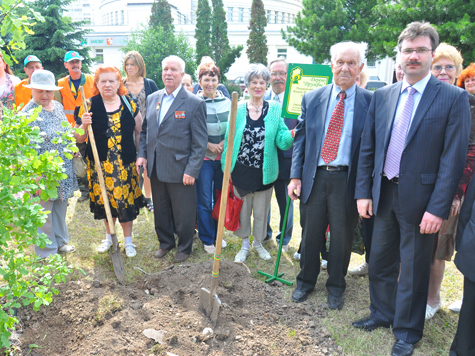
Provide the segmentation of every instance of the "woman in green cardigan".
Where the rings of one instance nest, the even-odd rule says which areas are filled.
[[[243,204],[240,216],[240,228],[233,233],[242,239],[242,247],[235,258],[235,262],[244,262],[250,253],[251,214],[254,218],[253,227],[253,248],[263,260],[271,259],[270,253],[262,246],[262,241],[266,235],[267,221],[272,194],[273,183],[277,179],[279,171],[277,149],[287,150],[293,145],[293,133],[286,126],[281,116],[281,108],[277,103],[264,101],[263,97],[270,80],[270,72],[263,64],[252,64],[250,68],[245,75],[245,82],[250,94],[250,100],[238,104],[231,170],[231,176],[234,188],[234,192],[238,197],[243,198]],[[226,143],[221,157],[226,157]],[[223,169],[226,160],[221,160]]]

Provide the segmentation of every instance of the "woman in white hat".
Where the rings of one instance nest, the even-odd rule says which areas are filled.
[[[66,222],[66,214],[69,198],[73,197],[74,191],[78,189],[78,186],[72,160],[65,157],[64,152],[67,147],[65,142],[57,143],[53,143],[54,139],[61,136],[65,133],[70,130],[70,126],[62,126],[63,122],[68,123],[62,104],[53,100],[54,91],[62,88],[55,85],[55,78],[52,72],[45,70],[38,70],[33,73],[30,85],[24,85],[32,90],[32,98],[22,111],[28,114],[41,105],[42,109],[38,116],[39,120],[32,121],[31,125],[38,126],[45,135],[43,136],[44,140],[37,149],[38,155],[47,151],[56,150],[64,163],[64,172],[68,176],[59,183],[57,198],[38,202],[46,211],[50,211],[46,221],[42,227],[37,230],[39,234],[44,233],[51,242],[43,248],[35,247],[35,253],[40,257],[45,258],[58,252],[69,253],[75,251],[74,247],[68,245],[69,237]]]

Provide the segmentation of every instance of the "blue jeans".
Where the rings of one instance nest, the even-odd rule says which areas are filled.
[[[217,221],[212,218],[212,212],[216,198],[216,190],[222,188],[223,173],[221,169],[221,162],[218,160],[204,160],[199,177],[196,181],[197,205],[197,214],[199,237],[205,245],[211,245],[215,242],[217,230]]]

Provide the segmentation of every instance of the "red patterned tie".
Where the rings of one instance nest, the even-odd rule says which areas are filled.
[[[346,97],[346,92],[341,91],[339,95],[340,98],[332,114],[325,138],[321,153],[321,156],[326,164],[331,162],[336,159],[338,151],[341,135],[344,119],[344,100]]]

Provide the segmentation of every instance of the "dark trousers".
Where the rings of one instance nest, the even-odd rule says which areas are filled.
[[[321,238],[322,238],[322,242],[321,255],[322,260],[324,260],[328,261],[329,257],[328,256],[328,252],[326,246],[326,242],[327,242],[326,238],[326,234],[323,234]],[[302,245],[302,243],[300,243],[298,251],[298,253],[301,253]],[[328,225],[328,216],[327,218],[327,227]]]
[[[449,356],[471,356],[475,355],[475,282],[472,281],[465,277],[464,280],[464,295],[457,331],[452,344],[451,347]]]
[[[383,178],[381,189],[381,198],[375,220],[369,267],[369,281],[371,305],[370,304],[371,317],[376,320],[393,325],[393,332],[396,338],[412,344],[417,343],[422,337],[424,325],[430,272],[430,266],[435,234],[421,235],[419,224],[409,224],[405,222],[399,202],[398,191],[398,185]]]
[[[279,209],[280,218],[279,227],[279,231],[275,238],[278,240],[280,240],[282,232],[283,222],[284,222],[285,212],[288,194],[287,186],[289,185],[291,179],[277,179],[274,183],[274,188],[275,194]],[[286,230],[284,234],[284,238],[283,245],[288,245],[290,241],[292,236],[293,226],[293,202],[291,200],[288,213],[286,226]],[[267,229],[267,235],[272,237],[272,229],[270,225],[271,212],[269,210]]]
[[[371,250],[372,237],[374,228],[374,215],[369,218],[362,218],[362,222],[364,235],[365,251],[365,259],[366,263],[369,263],[370,258]]]
[[[174,228],[174,223],[178,236],[178,251],[188,254],[191,254],[196,218],[196,185],[190,185],[186,186],[181,183],[168,183],[160,181],[157,177],[154,168],[151,177],[152,198],[154,203],[154,212],[155,228],[161,248],[169,250],[175,247]]]
[[[82,196],[83,195],[89,196],[89,190],[87,174],[83,177],[77,177],[77,181]],[[80,153],[83,158],[84,162],[88,163],[87,162],[86,157],[86,148],[87,144],[85,142],[83,143],[76,143],[77,146]]]
[[[304,204],[300,203],[300,212],[302,229],[301,258],[300,262],[301,270],[297,277],[297,288],[307,292],[314,289],[320,270],[320,262],[318,256],[325,245],[322,238],[326,231],[329,222],[331,229],[331,241],[328,256],[328,278],[326,287],[331,295],[340,296],[344,293],[346,286],[345,278],[350,260],[353,232],[357,222],[357,210],[348,211],[346,207],[346,189],[348,172],[330,172],[322,170],[317,170],[313,186],[308,201]]]

